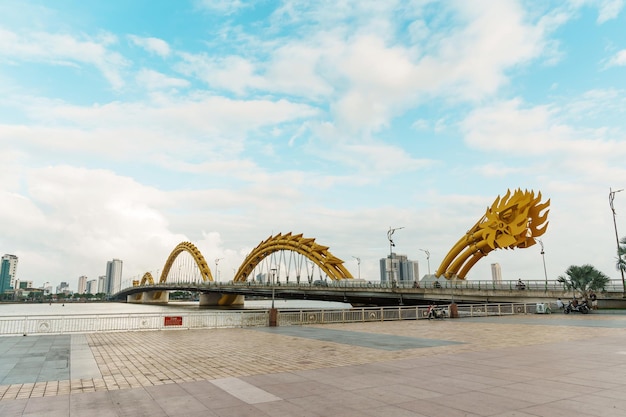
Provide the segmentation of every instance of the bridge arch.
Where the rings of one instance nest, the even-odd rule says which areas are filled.
[[[140,285],[145,285],[146,283],[149,285],[154,285],[154,279],[151,273],[150,272],[146,272],[143,276],[140,282]]]
[[[192,256],[200,271],[203,281],[214,281],[212,274],[204,257],[197,247],[190,242],[180,242],[174,249],[169,256],[165,264],[158,283],[165,283],[168,275],[175,260],[183,251],[187,252]]]
[[[316,264],[329,277],[334,280],[349,279],[354,278],[351,274],[343,265],[344,261],[334,256],[328,251],[329,247],[317,244],[314,238],[304,238],[302,234],[294,235],[290,232],[284,235],[280,233],[267,239],[254,248],[241,265],[235,275],[234,281],[246,281],[248,276],[252,273],[255,267],[264,259],[273,253],[278,251],[285,250],[296,252],[304,256]]]

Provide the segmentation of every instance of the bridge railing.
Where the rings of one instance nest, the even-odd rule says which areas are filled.
[[[323,324],[386,321],[427,319],[428,306],[401,306],[399,307],[378,307],[354,308],[347,310],[312,310],[300,309],[280,310],[278,317],[279,326],[290,325]],[[458,305],[457,309],[460,318],[467,317],[498,316],[521,314],[545,313],[545,307],[549,307],[551,312],[555,310],[556,306],[548,304],[538,308],[536,303],[530,304],[519,303],[511,304],[482,304]],[[445,309],[448,317],[447,305]]]
[[[302,281],[276,282],[275,287],[281,287],[298,288],[302,289],[313,288],[319,289],[323,288],[368,289],[389,289],[393,288],[404,289],[444,289],[504,290],[515,291],[520,290],[517,280],[502,281],[497,283],[491,280],[447,280],[442,278],[437,281],[425,282],[419,282],[417,287],[414,282],[400,282],[393,284],[386,282],[358,280],[350,280],[336,281],[328,280]],[[148,285],[128,288],[144,288],[148,289],[162,285],[166,285],[173,290],[187,287],[191,284],[201,287],[259,287],[272,287],[269,282],[246,281],[236,282],[182,282]],[[553,280],[525,280],[523,289],[537,291],[562,291],[567,290],[563,283]],[[622,280],[611,280],[605,288],[606,292],[624,292]]]
[[[186,310],[163,313],[131,314],[65,315],[11,316],[0,317],[0,336],[17,335],[60,334],[181,329],[202,329],[269,326],[269,310],[206,311],[190,312]],[[426,319],[428,307],[424,306],[400,306],[398,307],[376,307],[341,309],[278,309],[278,326],[295,325],[387,321]],[[459,317],[498,316],[520,314],[533,314],[539,312],[536,304],[487,304],[457,305]],[[550,306],[554,312],[556,306]]]

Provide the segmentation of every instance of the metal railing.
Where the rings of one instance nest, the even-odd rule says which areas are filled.
[[[0,318],[0,336],[19,335],[60,334],[183,329],[204,329],[267,326],[269,322],[269,310],[205,311],[199,312],[178,312],[139,314],[62,315],[13,316]],[[398,307],[378,307],[343,309],[281,309],[278,313],[278,326],[342,323],[409,320],[427,319],[428,306],[400,306]],[[459,317],[497,316],[543,312],[546,306],[538,309],[536,304],[477,304],[457,306]]]
[[[186,311],[180,312],[133,314],[64,315],[13,316],[0,318],[0,336],[13,335],[58,334],[156,330],[177,329],[197,329],[266,326],[268,322],[268,310],[242,310],[224,312],[212,311],[192,312]]]
[[[315,289],[331,288],[354,289],[389,289],[393,288],[404,289],[431,289],[435,288],[448,289],[500,290],[509,290],[513,291],[519,289],[517,280],[502,281],[497,283],[491,280],[449,280],[442,278],[435,281],[419,282],[418,286],[413,282],[399,282],[392,284],[388,282],[347,280],[336,281],[330,280],[317,280],[310,283],[305,281],[297,282],[278,282],[273,285],[277,287],[284,287],[298,289],[316,288]],[[178,282],[159,284],[145,284],[141,286],[131,286],[123,290],[143,288],[149,290],[160,285],[166,285],[172,290],[179,288],[185,288],[192,284],[200,288],[241,287],[264,288],[271,288],[272,285],[268,282],[247,281],[229,282]],[[555,280],[524,280],[524,289],[532,290],[561,291],[567,290],[565,285]],[[624,288],[621,280],[611,280],[605,287],[605,292],[623,292]]]

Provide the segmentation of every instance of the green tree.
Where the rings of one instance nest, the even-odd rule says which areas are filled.
[[[606,285],[610,282],[610,278],[600,271],[591,265],[585,264],[586,265],[578,266],[572,265],[566,270],[565,275],[558,276],[557,281],[563,283],[568,290],[572,290],[575,297],[578,292],[582,298],[587,298],[589,290],[599,291],[605,289]]]

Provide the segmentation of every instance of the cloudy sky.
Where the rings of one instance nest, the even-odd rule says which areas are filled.
[[[0,195],[0,252],[19,255],[18,278],[36,283],[68,281],[74,290],[80,274],[92,279],[105,273],[107,259],[123,259],[125,281],[162,267],[170,251],[181,241],[193,241],[211,265],[217,257],[223,280],[261,240],[279,232],[303,233],[329,248],[357,276],[356,256],[361,259],[361,278],[378,280],[378,261],[389,253],[387,230],[396,226],[396,251],[419,261],[422,275],[428,270],[424,249],[430,250],[430,269],[434,271],[452,246],[480,217],[497,196],[516,188],[539,191],[551,202],[548,231],[543,238],[548,277],[553,280],[571,265],[590,263],[617,280],[615,238],[608,190],[626,188],[626,12],[623,0],[474,0],[443,1],[419,0],[248,1],[238,0],[135,1],[3,0],[0,4]],[[493,251],[470,271],[468,279],[490,279],[490,263],[499,262],[505,279],[545,279],[538,245],[527,249]],[[626,192],[615,195],[619,236],[626,236]]]

